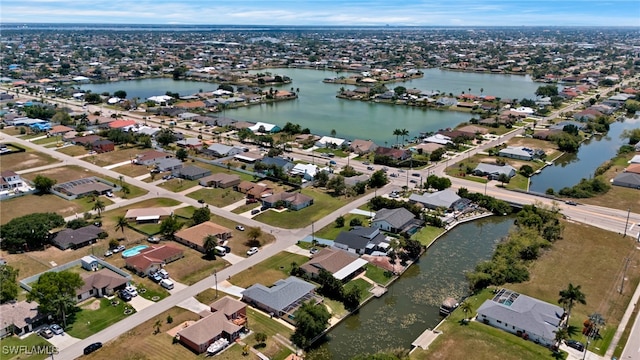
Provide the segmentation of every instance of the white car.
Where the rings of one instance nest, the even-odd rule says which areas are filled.
[[[239,225],[238,225],[237,224],[236,229],[240,231],[244,231],[245,229],[243,226]]]
[[[131,286],[127,286],[125,289],[126,292],[132,297],[134,297],[138,295],[137,290],[135,287]]]
[[[107,250],[104,254],[105,257],[108,257],[113,255],[113,252],[111,250]]]
[[[256,247],[252,247],[247,251],[247,255],[250,256],[255,254],[260,250]]]
[[[112,192],[111,191],[107,191],[105,195],[110,198],[114,196]]]

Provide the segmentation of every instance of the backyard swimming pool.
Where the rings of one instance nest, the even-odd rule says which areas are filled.
[[[148,245],[139,245],[129,249],[128,249],[122,252],[123,259],[124,258],[126,258],[134,256],[139,254],[140,251],[146,248],[148,248]]]

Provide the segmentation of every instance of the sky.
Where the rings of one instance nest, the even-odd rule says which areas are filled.
[[[165,0],[0,0],[0,23],[88,23],[111,24],[183,24],[216,25],[314,25],[355,26],[583,26],[640,26],[640,0],[399,0]]]

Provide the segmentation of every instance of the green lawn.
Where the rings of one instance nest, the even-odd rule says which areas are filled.
[[[367,298],[368,294],[368,290],[372,288],[372,286],[370,283],[363,279],[358,278],[350,281],[344,285],[344,289],[345,291],[349,290],[354,287],[359,288],[360,290],[361,295],[361,299]]]
[[[232,212],[236,214],[240,214],[254,209],[257,208],[261,207],[261,204],[259,203],[250,203],[252,204],[248,204],[242,205],[232,210]]]
[[[412,235],[411,239],[418,240],[421,244],[425,246],[429,246],[438,236],[446,231],[442,228],[426,225],[425,226],[413,235]]]
[[[174,214],[181,217],[188,218],[190,219],[192,217],[195,210],[195,207],[191,206],[187,206],[185,207],[179,208],[174,211]]]
[[[298,266],[309,260],[306,256],[285,252],[281,252],[253,266],[242,272],[231,277],[230,282],[235,285],[246,288],[256,283],[260,283],[266,286],[271,286],[275,281],[289,277],[292,262],[295,262]]]
[[[100,301],[100,308],[96,310],[92,310],[87,308],[83,308],[78,312],[71,316],[74,318],[68,323],[65,331],[70,335],[82,339],[86,338],[102,330],[126,317],[124,313],[125,307],[132,308],[119,299],[117,306],[112,305],[109,299],[103,298],[94,301]]]
[[[390,274],[385,270],[379,267],[367,263],[366,268],[366,277],[375,282],[379,284],[384,285],[388,284],[391,278]]]
[[[366,225],[368,222],[369,217],[364,215],[354,214],[349,213],[342,216],[345,218],[345,225],[342,227],[337,227],[335,221],[331,223],[325,227],[315,232],[315,237],[326,239],[335,240],[340,233],[344,231],[349,231],[350,227],[349,224],[352,219],[357,218],[363,221],[361,222]]]
[[[259,312],[252,309],[253,308],[247,307],[247,315],[250,328],[254,332],[263,332],[268,336],[272,336],[276,334],[280,334],[288,338],[294,331],[277,321],[273,320]]]
[[[72,145],[70,146],[66,146],[58,149],[57,151],[64,154],[72,156],[76,156],[85,154],[88,152],[87,151],[84,147],[76,145]]]
[[[34,333],[23,339],[21,339],[16,336],[11,336],[0,340],[0,347],[2,351],[0,359],[5,360],[20,360],[24,359],[39,360],[52,357],[46,353],[54,350],[52,345],[43,338]]]
[[[158,185],[158,186],[173,192],[180,192],[188,189],[195,186],[199,184],[198,180],[187,180],[179,178],[175,178],[170,180],[165,181]]]
[[[208,204],[212,205],[216,207],[224,207],[228,205],[232,204],[243,199],[245,195],[229,188],[228,189],[216,188],[204,188],[195,191],[186,195],[189,197],[197,200],[202,199]]]
[[[348,312],[345,308],[343,303],[339,301],[330,299],[328,298],[324,298],[323,303],[329,308],[331,313],[333,317],[340,319],[344,317],[344,316],[348,314]],[[364,298],[364,295],[361,297]]]
[[[275,226],[285,228],[300,228],[309,225],[313,222],[321,219],[327,215],[345,205],[348,201],[352,201],[356,198],[334,197],[319,190],[307,188],[300,191],[304,194],[314,198],[314,203],[309,207],[296,211],[292,211],[288,210],[280,213],[273,211],[266,211],[256,216],[255,220]]]
[[[130,227],[131,227],[140,231],[147,235],[152,236],[157,234],[160,233],[160,229],[161,225],[160,223],[144,223],[142,224],[130,223]]]
[[[526,190],[528,189],[529,180],[530,179],[518,173],[509,181],[510,182],[505,184],[505,188],[509,189]]]
[[[165,298],[169,295],[168,291],[158,285],[154,286],[150,284],[137,284],[139,296],[152,301],[157,302]]]

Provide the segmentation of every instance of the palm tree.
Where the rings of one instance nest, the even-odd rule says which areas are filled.
[[[464,301],[459,307],[461,311],[465,314],[465,320],[469,321],[468,320],[471,318],[466,316],[470,313],[473,313],[473,307],[470,302],[466,301]]]
[[[125,228],[129,227],[128,226],[128,222],[125,216],[118,216],[116,220],[116,224],[115,228],[117,232],[119,229],[122,233],[124,238],[124,234]]]
[[[100,216],[101,218],[101,214],[105,209],[105,205],[103,201],[98,198],[95,202],[93,208],[93,210],[97,212],[99,218]]]
[[[154,329],[154,334],[156,334],[160,333],[160,329],[162,325],[162,321],[159,319],[158,319],[154,322],[153,326],[155,330]]]
[[[398,137],[402,134],[402,130],[400,129],[394,129],[393,134],[395,137],[396,135],[396,146],[398,143]]]
[[[559,297],[558,303],[562,305],[567,314],[567,319],[565,327],[568,325],[571,311],[576,302],[585,305],[586,305],[586,301],[584,293],[581,290],[581,286],[579,285],[575,286],[571,283],[569,283],[567,288],[559,292],[560,299]]]
[[[406,129],[401,129],[400,131],[400,135],[402,138],[403,139],[402,144],[404,147],[405,137],[409,135],[409,131]]]
[[[208,257],[212,258],[210,259],[215,259],[215,247],[218,246],[218,238],[211,234],[209,234],[204,238],[203,242],[203,246]]]
[[[569,336],[568,332],[566,328],[560,327],[555,332],[556,349],[557,347],[558,349],[564,339],[565,340],[569,338]]]

